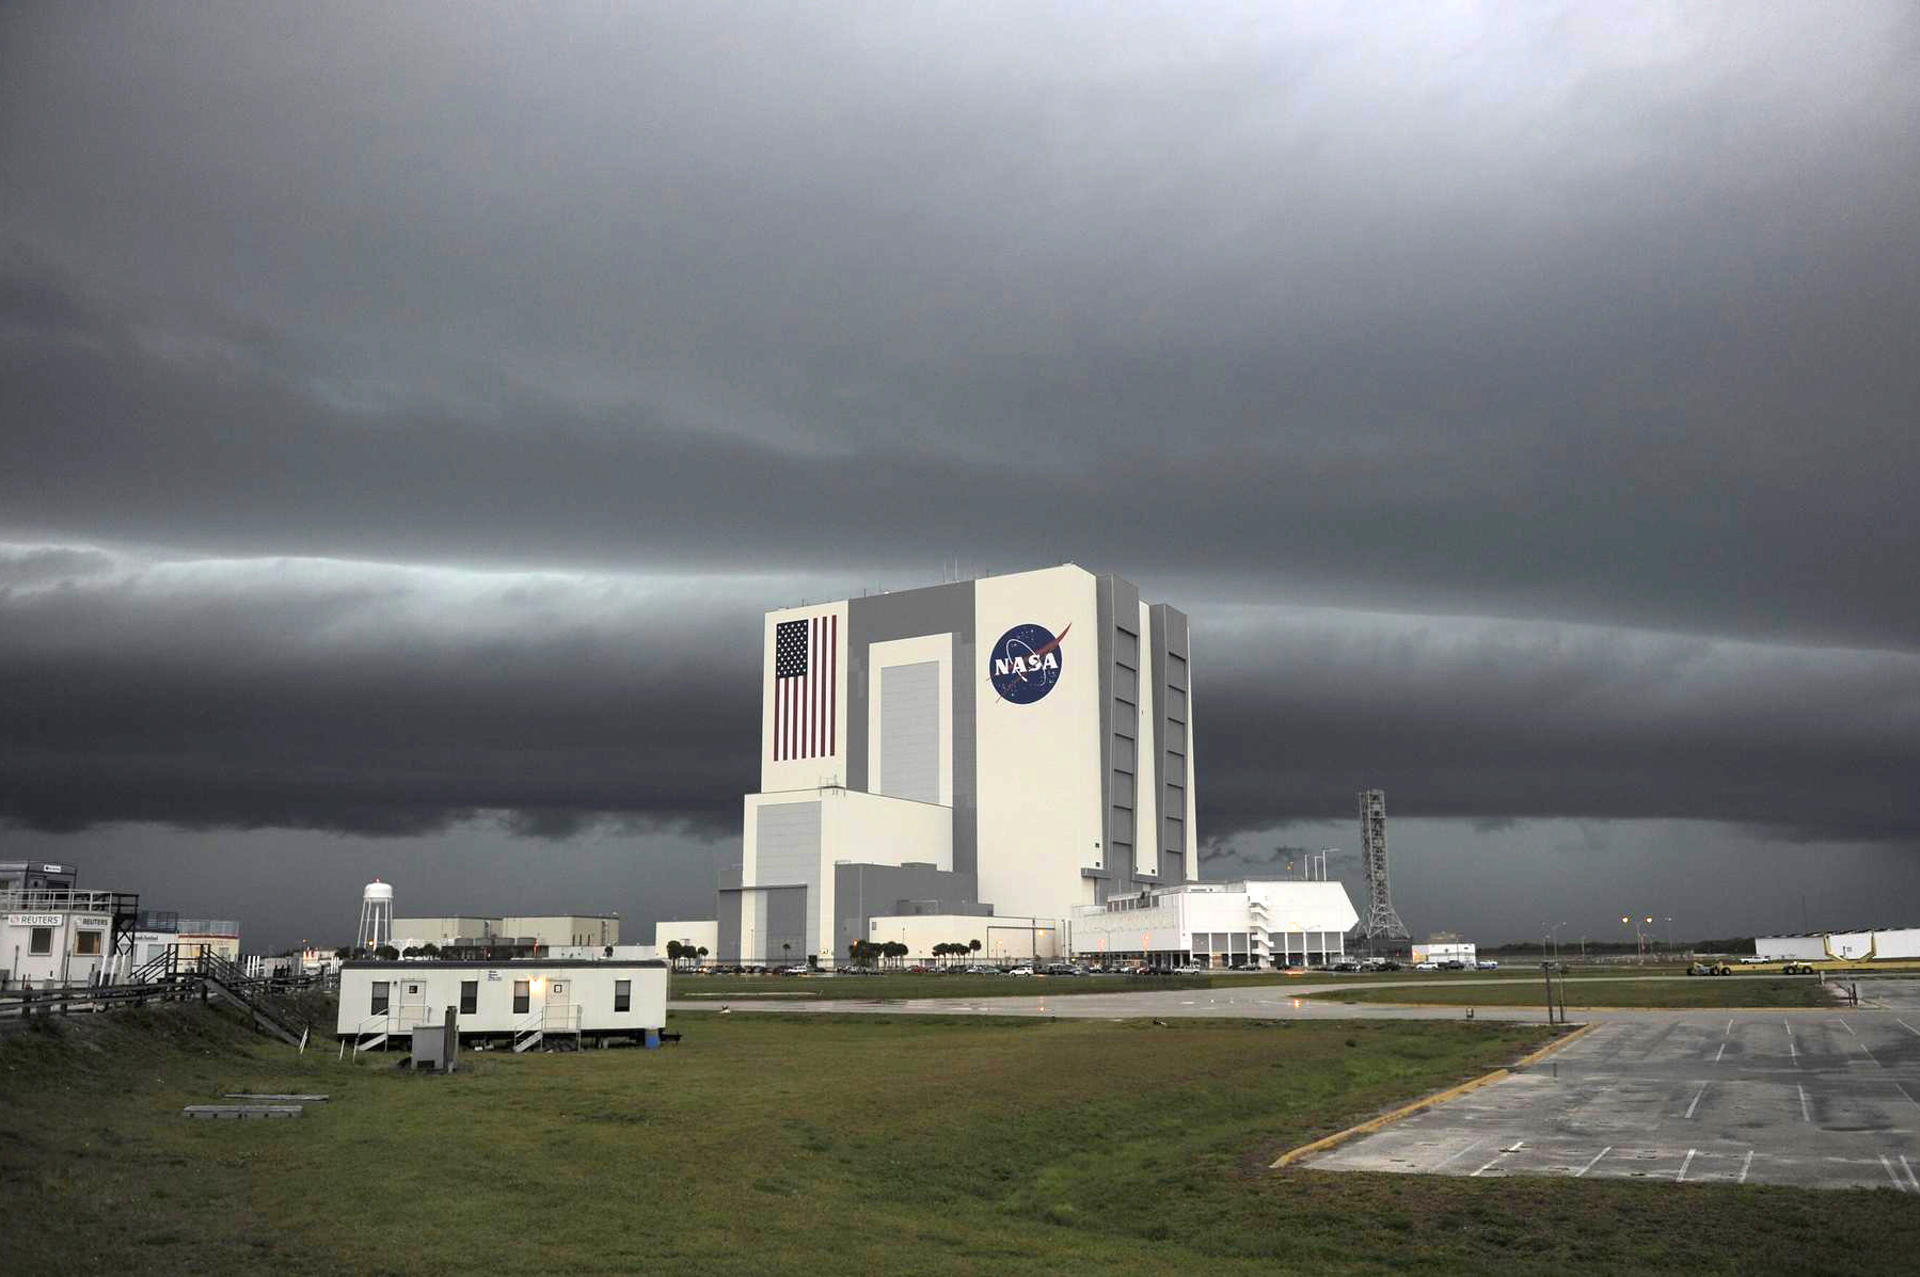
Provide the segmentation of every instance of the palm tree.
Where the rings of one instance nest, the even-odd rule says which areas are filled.
[[[792,947],[790,942],[782,942],[783,958],[783,963],[790,964],[790,952]]]
[[[665,948],[671,964],[677,968],[683,954],[683,946],[679,940],[669,940]]]

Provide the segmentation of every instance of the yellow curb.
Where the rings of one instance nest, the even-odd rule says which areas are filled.
[[[1281,1169],[1304,1157],[1336,1146],[1357,1136],[1370,1133],[1424,1110],[1511,1076],[1512,1070],[1525,1067],[1566,1046],[1598,1027],[1588,1024],[1537,1049],[1508,1066],[1423,1098],[1359,1124],[1284,1153],[1270,1165],[1270,1169]]]

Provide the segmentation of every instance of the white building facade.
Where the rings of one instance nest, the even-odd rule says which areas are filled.
[[[341,969],[336,1031],[341,1038],[358,1039],[381,1033],[396,1037],[407,1036],[419,1025],[442,1022],[449,1007],[456,1010],[461,1037],[502,1037],[535,1029],[551,1034],[628,1036],[664,1026],[669,975],[664,962],[539,960],[502,963],[470,962],[347,961]]]
[[[976,904],[1022,918],[1069,919],[1076,908],[1197,877],[1191,658],[1187,617],[1177,609],[1144,601],[1131,582],[1066,566],[769,612],[764,619],[760,790],[744,798],[741,864],[720,882],[716,952],[720,961],[836,963],[875,917],[973,912]]]
[[[1816,933],[1788,936],[1756,936],[1755,946],[1756,956],[1768,959],[1814,961],[1837,960],[1853,962],[1900,958],[1905,959],[1920,958],[1920,928],[1892,928],[1886,929]]]
[[[1215,968],[1323,965],[1343,957],[1345,934],[1359,918],[1342,884],[1334,881],[1250,881],[1231,883],[1195,883],[1143,891],[1073,911],[1072,948],[1076,956],[1092,961],[1167,966],[1190,963]]]

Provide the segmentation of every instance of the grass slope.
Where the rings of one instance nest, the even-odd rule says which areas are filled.
[[[1566,982],[1565,1002],[1569,1009],[1598,1007],[1661,1008],[1824,1007],[1835,1005],[1829,992],[1816,980],[1802,977],[1769,979],[1697,977],[1672,979],[1574,978]],[[1537,976],[1529,981],[1463,985],[1409,986],[1343,989],[1304,996],[1348,1003],[1378,1003],[1467,1006],[1538,1006],[1544,1008],[1545,982]]]
[[[1488,1024],[1180,1022],[1165,1029],[1142,1023],[679,1015],[687,1040],[669,1050],[521,1056],[470,1053],[462,1075],[433,1079],[245,1042],[213,1012],[175,1009],[118,1015],[0,1042],[0,1190],[7,1204],[8,1266],[60,1272],[138,1263],[143,1271],[444,1273],[517,1268],[581,1272],[1082,1272],[1395,1273],[1897,1270],[1920,1242],[1920,1214],[1904,1196],[1557,1181],[1438,1179],[1263,1169],[1278,1151],[1517,1055],[1541,1030]],[[178,1106],[238,1090],[324,1090],[335,1100],[291,1122],[187,1122]]]

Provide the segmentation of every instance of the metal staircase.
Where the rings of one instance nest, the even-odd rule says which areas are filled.
[[[272,993],[266,980],[249,976],[236,964],[216,953],[203,950],[191,963],[191,973],[198,977],[208,994],[226,1001],[249,1015],[254,1027],[295,1046],[304,1046],[308,1023],[297,1010]]]

